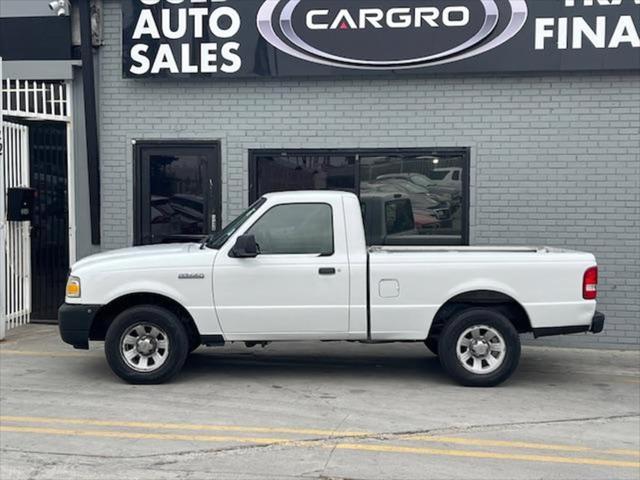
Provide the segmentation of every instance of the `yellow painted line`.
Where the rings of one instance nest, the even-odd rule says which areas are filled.
[[[604,466],[627,468],[632,468],[636,469],[640,468],[640,462],[621,461],[581,457],[569,457],[536,455],[511,454],[490,452],[457,450],[399,446],[349,443],[342,443],[335,446],[336,449],[360,451],[400,453],[410,453],[414,454],[448,456],[484,459],[509,460],[548,463],[557,463],[581,465]]]
[[[38,417],[32,416],[0,416],[0,422],[54,425],[71,425],[105,427],[138,428],[156,430],[176,430],[202,432],[223,432],[277,434],[310,435],[324,437],[365,437],[374,435],[368,432],[338,431],[330,430],[277,427],[262,427],[173,423],[146,422],[69,418]],[[600,451],[590,447],[552,444],[545,444],[526,442],[441,436],[413,435],[396,437],[401,440],[440,443],[447,443],[471,446],[500,447],[520,449],[528,449],[551,450],[567,452],[579,452]],[[631,450],[615,449],[602,452],[614,455],[640,456],[640,453]]]
[[[622,382],[632,384],[639,384],[640,386],[640,379],[623,379]]]
[[[614,455],[618,455],[635,456],[640,458],[640,449],[638,450],[616,449],[612,449],[610,450],[606,450],[602,452],[605,453]]]
[[[369,435],[365,432],[360,432],[338,431],[314,429],[305,429],[278,427],[250,427],[240,426],[210,425],[167,423],[124,421],[101,420],[91,419],[37,417],[23,416],[0,416],[0,422],[26,423],[39,424],[53,424],[112,427],[137,428],[143,428],[159,430],[213,431],[243,432],[256,433],[277,433],[322,436],[342,436],[355,437]]]
[[[483,446],[513,448],[517,449],[550,450],[568,452],[591,452],[596,451],[611,455],[630,456],[635,456],[640,457],[640,451],[621,449],[602,450],[584,446],[578,446],[551,444],[545,444],[515,441],[508,441],[485,439],[438,436],[433,436],[417,435],[409,436],[400,437],[407,440],[414,440],[437,443],[447,443],[474,446]]]
[[[85,357],[88,355],[86,354],[71,352],[54,352],[38,351],[16,350],[6,349],[2,348],[0,351],[0,355],[4,355],[11,356],[9,355],[24,356],[47,357]]]
[[[514,441],[508,441],[484,439],[455,437],[415,435],[417,436],[406,436],[402,439],[411,440],[417,440],[426,442],[443,443],[478,446],[506,447],[510,448],[529,449],[550,450],[572,452],[586,452],[594,449],[587,447],[563,445],[545,444]]]
[[[473,458],[483,459],[508,460],[548,463],[557,463],[581,465],[603,466],[640,469],[640,462],[618,461],[592,458],[531,455],[510,454],[490,452],[412,447],[389,445],[364,444],[354,443],[322,444],[309,441],[297,441],[275,438],[258,438],[222,436],[146,433],[114,431],[65,429],[35,427],[7,426],[1,425],[0,432],[30,433],[39,434],[69,436],[107,438],[155,440],[175,440],[195,442],[235,442],[259,444],[273,444],[304,448],[318,446],[324,448],[382,453],[394,453]]]
[[[109,438],[128,439],[157,440],[173,440],[197,442],[227,442],[242,443],[265,444],[275,444],[290,443],[291,440],[280,438],[250,437],[225,436],[221,435],[203,435],[169,434],[130,432],[118,431],[65,429],[38,427],[8,426],[0,425],[0,432],[29,433],[68,436]]]

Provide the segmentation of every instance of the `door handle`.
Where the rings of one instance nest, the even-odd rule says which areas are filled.
[[[319,274],[322,275],[335,275],[336,273],[336,269],[334,268],[320,268],[319,270]]]

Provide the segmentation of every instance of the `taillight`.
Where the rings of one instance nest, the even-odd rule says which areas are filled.
[[[591,267],[584,272],[583,283],[583,298],[587,300],[592,300],[596,299],[597,295],[598,271],[598,267]]]

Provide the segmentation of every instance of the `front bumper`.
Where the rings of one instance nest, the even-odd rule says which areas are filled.
[[[89,349],[89,337],[91,326],[100,305],[65,304],[59,308],[58,313],[59,329],[62,340],[77,349]]]
[[[592,319],[591,324],[587,325],[568,326],[556,327],[548,327],[536,329],[533,329],[533,331],[535,338],[551,336],[590,332],[596,334],[600,333],[604,330],[605,316],[603,313],[596,311]]]

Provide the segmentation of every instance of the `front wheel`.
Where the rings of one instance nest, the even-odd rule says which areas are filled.
[[[467,386],[488,387],[497,385],[508,379],[516,369],[519,362],[521,348],[519,335],[509,319],[499,312],[490,308],[477,307],[465,310],[455,315],[445,326],[440,336],[438,348],[441,363],[446,372],[461,384]]]
[[[105,354],[111,369],[122,379],[133,384],[156,384],[165,382],[177,374],[184,364],[189,351],[189,340],[185,327],[177,316],[168,310],[154,305],[143,305],[130,308],[119,314],[110,325],[105,338]]]

